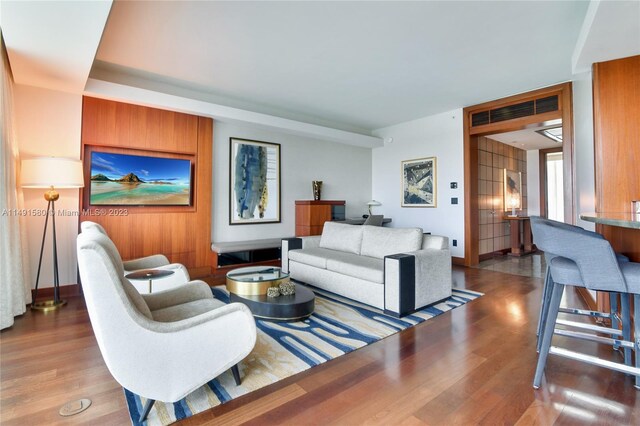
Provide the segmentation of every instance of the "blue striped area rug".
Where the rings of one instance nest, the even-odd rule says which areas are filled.
[[[239,365],[243,383],[237,387],[229,370],[176,403],[156,402],[145,424],[150,425],[167,425],[211,408],[360,348],[470,302],[484,294],[467,290],[453,289],[452,297],[400,319],[383,314],[380,310],[331,293],[313,288],[316,295],[315,311],[308,319],[298,322],[285,323],[256,320],[257,330],[257,340],[254,350]],[[138,418],[146,400],[125,389],[125,394],[130,416],[134,425],[139,425]],[[211,288],[215,297],[229,304],[229,294],[224,286]]]

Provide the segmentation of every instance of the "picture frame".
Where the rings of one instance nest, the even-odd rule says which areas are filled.
[[[521,172],[505,169],[504,170],[503,183],[504,187],[503,192],[503,201],[504,211],[510,211],[513,209],[518,209],[522,208],[522,183]]]
[[[281,221],[281,144],[231,137],[229,149],[229,221],[230,225],[280,223]]]
[[[402,187],[401,200],[401,207],[437,207],[437,157],[426,157],[417,159],[407,160],[401,162]]]

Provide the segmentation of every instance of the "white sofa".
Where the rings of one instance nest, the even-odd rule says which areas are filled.
[[[452,287],[451,260],[447,237],[427,235],[419,228],[392,228],[351,225],[332,222],[326,222],[321,236],[284,239],[282,243],[282,270],[290,273],[291,278],[375,307],[395,316],[403,316],[451,296]]]

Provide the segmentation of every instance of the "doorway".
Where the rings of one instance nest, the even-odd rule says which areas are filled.
[[[554,197],[554,215],[561,214],[562,220],[568,223],[574,223],[575,210],[573,199],[573,132],[572,109],[572,83],[562,84],[465,108],[463,112],[464,130],[465,200],[465,255],[464,262],[466,266],[478,265],[480,258],[480,210],[484,207],[479,196],[481,187],[480,179],[482,155],[479,149],[483,140],[490,136],[496,137],[514,132],[559,128],[562,135],[562,144],[559,148],[562,153],[562,160],[560,168],[562,176],[562,191],[551,192]],[[498,196],[491,198],[493,205],[490,210],[502,214],[505,206]],[[542,214],[542,205],[532,212]],[[528,209],[532,206],[527,205],[524,214],[532,214]],[[558,199],[562,200],[562,209],[557,205]],[[508,168],[498,163],[498,167],[504,169]],[[556,161],[553,171],[558,171]],[[556,174],[553,182],[559,182]],[[545,183],[547,165],[545,161]],[[529,198],[525,192],[523,198]],[[549,208],[546,200],[545,209]]]
[[[563,155],[562,148],[541,149],[539,153],[540,199],[540,216],[553,220],[560,221],[564,221],[564,208],[563,163]]]

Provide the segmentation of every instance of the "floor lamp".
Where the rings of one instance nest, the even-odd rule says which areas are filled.
[[[50,188],[43,196],[48,201],[41,247],[33,301],[30,309],[46,312],[55,310],[67,303],[60,299],[59,286],[58,262],[55,219],[56,215],[55,201],[59,199],[59,194],[55,189],[66,188],[79,188],[84,186],[83,170],[81,161],[72,159],[51,157],[24,159],[21,164],[21,187],[26,188]],[[54,299],[37,302],[37,296],[45,242],[50,216],[52,221],[53,271]]]

